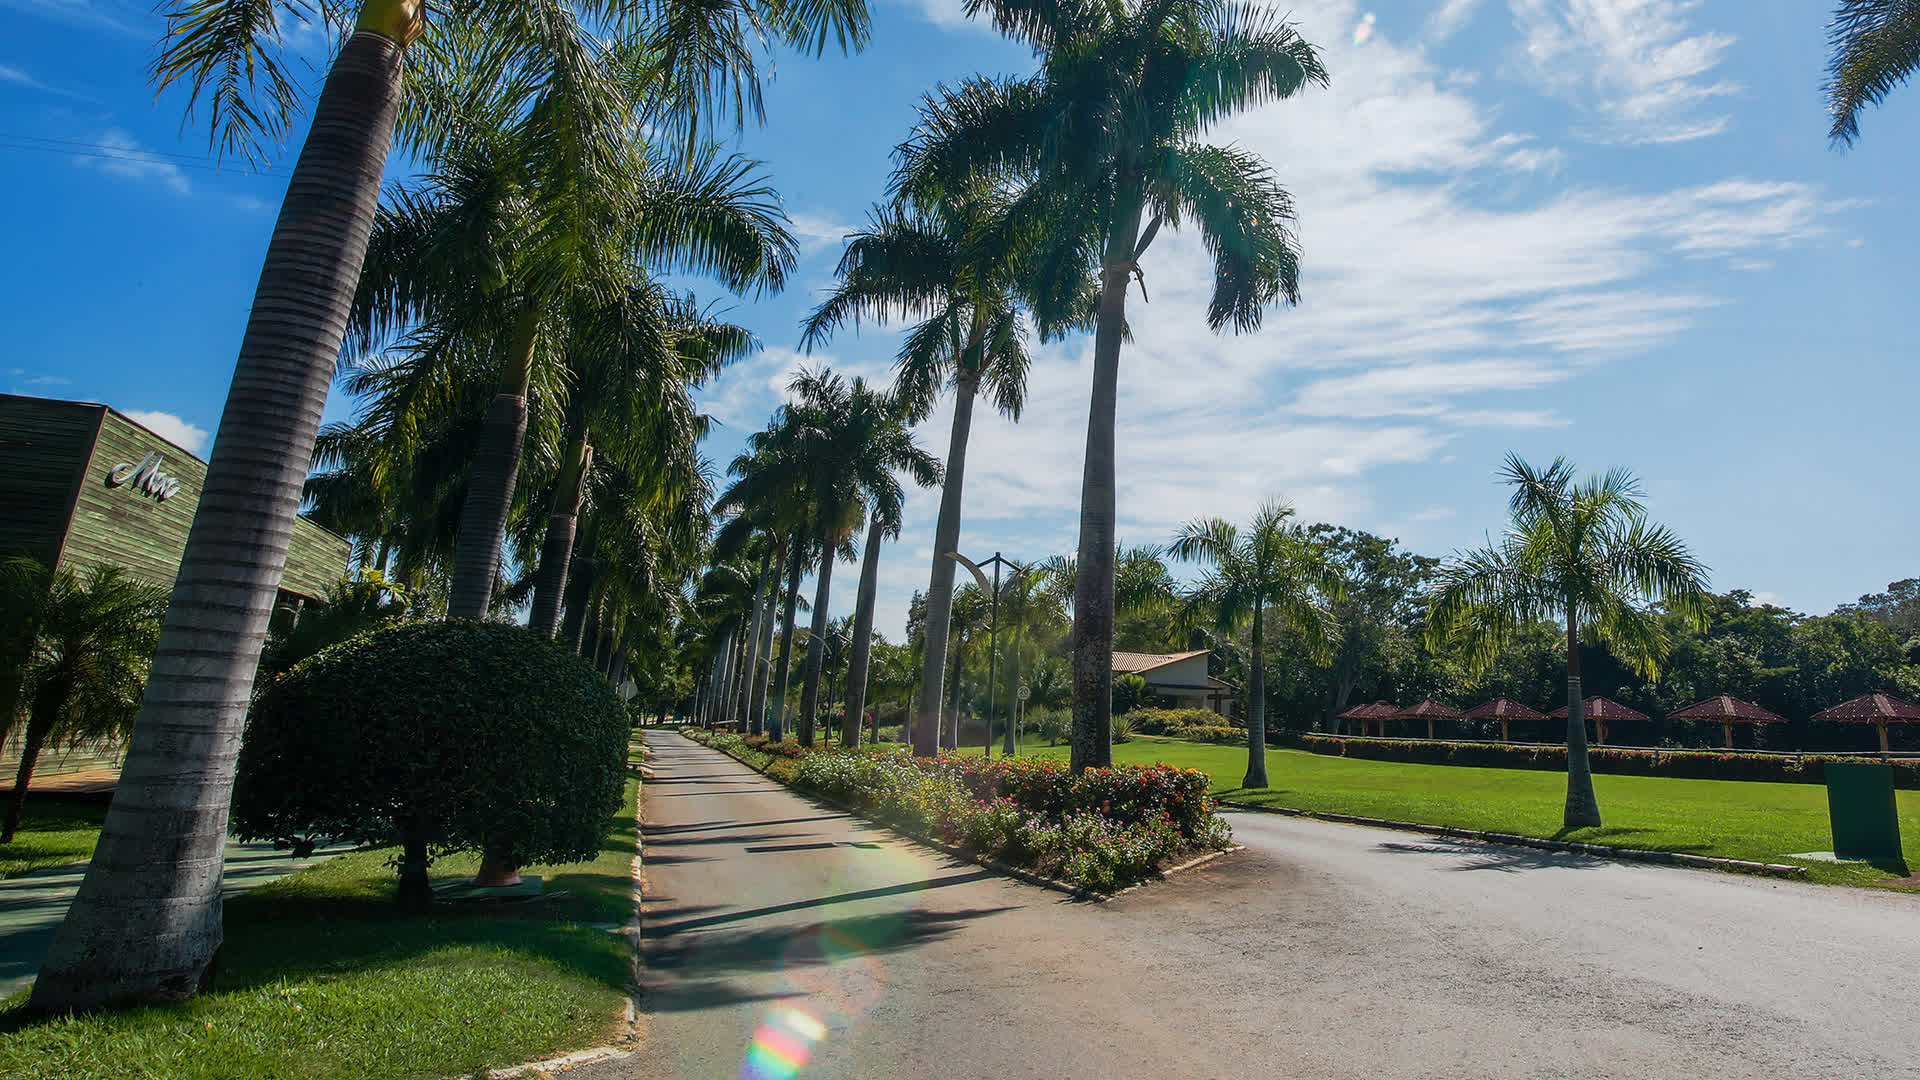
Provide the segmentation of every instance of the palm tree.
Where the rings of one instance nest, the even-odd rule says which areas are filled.
[[[1072,766],[1076,771],[1111,762],[1115,406],[1129,282],[1145,278],[1138,262],[1162,226],[1196,225],[1215,262],[1214,289],[1207,317],[1212,329],[1256,330],[1268,303],[1297,300],[1298,270],[1290,200],[1265,162],[1241,149],[1204,144],[1198,137],[1208,126],[1239,111],[1288,96],[1327,77],[1314,50],[1269,8],[1212,0],[1118,0],[1100,5],[1055,0],[971,0],[969,10],[988,12],[997,27],[1042,54],[1042,70],[1026,80],[968,79],[926,103],[915,139],[901,149],[895,190],[923,205],[984,183],[1017,185],[1004,230],[1034,250],[1022,262],[1044,281],[1062,267],[1097,269],[1100,292],[1094,343],[1094,372],[1084,467],[1074,624],[1075,717]]]
[[[266,253],[230,389],[118,790],[88,872],[34,984],[33,1007],[60,1012],[191,997],[220,942],[221,857],[236,744],[375,210],[386,159],[402,108],[403,56],[426,28],[423,0],[367,0],[319,7],[354,22],[325,78]],[[595,33],[635,47],[661,124],[689,132],[730,101],[737,117],[759,102],[754,40],[821,53],[831,39],[843,49],[863,47],[869,27],[863,0],[836,0],[797,6],[774,0],[643,3],[627,1],[591,5]],[[181,80],[210,97],[213,137],[227,150],[249,152],[283,134],[302,97],[282,55],[282,17],[305,20],[315,6],[300,0],[181,0],[168,11],[169,33],[153,73],[162,86]],[[475,57],[467,39],[437,58],[433,37],[415,48],[428,65],[471,65],[508,77],[535,96],[558,77],[580,74],[571,6],[558,0],[483,4],[476,12],[500,31],[488,55]],[[429,149],[445,135],[425,102],[415,101],[407,134]]]
[[[1456,645],[1475,674],[1488,670],[1518,631],[1531,624],[1564,620],[1568,679],[1568,782],[1563,824],[1569,828],[1601,825],[1588,762],[1579,650],[1583,630],[1647,678],[1656,679],[1671,643],[1667,623],[1641,605],[1659,602],[1688,625],[1704,627],[1707,608],[1706,570],[1668,529],[1647,521],[1637,479],[1621,468],[1577,482],[1573,467],[1561,457],[1543,472],[1510,454],[1500,474],[1514,489],[1509,504],[1512,525],[1499,543],[1460,554],[1443,565],[1429,590],[1429,647]]]
[[[1839,0],[1829,27],[1830,55],[1826,91],[1831,119],[1829,138],[1836,145],[1850,145],[1858,138],[1858,115],[1866,106],[1879,104],[1894,88],[1906,82],[1920,63],[1920,11],[1911,0]]]
[[[20,758],[0,837],[0,844],[14,840],[39,754],[49,741],[124,737],[132,726],[166,605],[167,590],[132,579],[120,567],[96,566],[81,574],[65,567],[50,575],[35,559],[17,558],[0,565],[0,590],[10,622],[17,620],[29,645],[10,684],[20,688],[12,707],[0,715],[0,739],[24,722]]]
[[[801,345],[809,351],[844,325],[870,319],[883,326],[892,317],[919,319],[898,355],[897,393],[916,421],[930,411],[941,388],[950,381],[954,389],[954,407],[926,603],[926,637],[917,707],[909,722],[917,754],[937,753],[945,662],[954,591],[955,563],[945,555],[958,549],[966,460],[975,398],[985,388],[1002,414],[1017,421],[1023,408],[1029,357],[1020,309],[1029,302],[1014,254],[1005,248],[1004,199],[989,187],[959,190],[919,208],[897,205],[874,209],[866,229],[851,236],[838,268],[839,285],[806,321]],[[1091,310],[1092,279],[1079,275],[1079,305],[1057,304],[1066,316],[1040,325],[1042,338],[1050,338],[1078,325],[1073,319]],[[1071,266],[1053,286],[1063,293],[1074,289]]]
[[[1186,620],[1191,623],[1204,614],[1217,629],[1231,634],[1247,624],[1251,626],[1250,665],[1247,692],[1249,755],[1243,788],[1267,788],[1265,716],[1264,622],[1270,612],[1290,622],[1318,663],[1329,658],[1332,627],[1327,603],[1340,597],[1343,588],[1320,546],[1293,519],[1294,509],[1282,502],[1268,502],[1259,509],[1243,536],[1235,525],[1218,518],[1193,521],[1182,527],[1169,549],[1176,558],[1207,565],[1207,574],[1186,594]]]

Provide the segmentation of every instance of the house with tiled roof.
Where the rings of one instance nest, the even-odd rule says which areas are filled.
[[[1112,662],[1114,675],[1137,674],[1146,679],[1148,695],[1169,699],[1173,707],[1211,710],[1223,716],[1227,715],[1234,691],[1229,684],[1208,674],[1208,649],[1174,653],[1114,652]]]

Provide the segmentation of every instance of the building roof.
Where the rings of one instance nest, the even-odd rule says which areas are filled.
[[[1920,721],[1920,707],[1882,692],[1872,692],[1814,715],[1812,719],[1820,721],[1846,721],[1857,722],[1890,721],[1905,722]]]
[[[1498,697],[1467,710],[1464,715],[1469,718],[1494,719],[1545,719],[1543,714],[1523,704],[1504,697]]]
[[[1399,711],[1397,706],[1383,700],[1354,706],[1339,714],[1337,718],[1348,719],[1364,719],[1391,718]]]
[[[1649,720],[1647,715],[1604,696],[1591,696],[1582,700],[1582,710],[1584,719],[1613,720]],[[1562,706],[1548,715],[1558,718],[1565,718],[1568,714],[1567,706]]]
[[[1115,674],[1143,674],[1193,657],[1206,655],[1210,650],[1195,650],[1185,652],[1166,654],[1123,652],[1113,652],[1112,669]]]
[[[1457,719],[1463,716],[1461,712],[1430,697],[1415,705],[1392,714],[1392,719]]]
[[[1785,723],[1784,718],[1755,704],[1724,694],[1720,694],[1683,709],[1668,713],[1670,718],[1719,721],[1724,722]]]

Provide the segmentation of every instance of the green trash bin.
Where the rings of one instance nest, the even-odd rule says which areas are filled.
[[[1825,765],[1834,853],[1837,858],[1885,861],[1903,859],[1892,766],[1880,763],[1829,763]]]

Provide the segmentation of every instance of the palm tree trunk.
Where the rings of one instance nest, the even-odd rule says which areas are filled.
[[[951,715],[951,723],[947,726],[945,746],[951,749],[959,749],[960,729],[963,713],[961,698],[965,656],[964,651],[965,642],[963,638],[954,640],[952,660],[949,666],[949,685],[947,689],[948,711]]]
[[[403,44],[417,31],[418,6],[398,0],[370,0],[326,79],[266,254],[229,394],[121,778],[89,869],[45,960],[33,990],[32,1007],[55,1012],[184,999],[196,992],[221,941],[221,880],[229,798],[240,733],[373,218],[400,99]]]
[[[528,401],[533,355],[539,328],[539,309],[533,301],[525,300],[509,348],[507,371],[502,391],[493,399],[483,428],[458,531],[448,607],[448,618],[484,618],[488,613],[516,485],[528,421]]]
[[[1263,647],[1263,613],[1261,604],[1257,599],[1253,606],[1248,688],[1248,710],[1249,754],[1247,771],[1241,787],[1249,789],[1266,789],[1269,785],[1266,763],[1264,662]]]
[[[587,428],[581,422],[568,439],[542,550],[529,618],[529,628],[543,637],[552,638],[557,630],[586,482],[593,452],[587,441]]]
[[[806,539],[804,530],[795,530],[790,546],[787,583],[784,602],[780,646],[773,675],[772,708],[769,726],[769,738],[779,742],[784,736],[785,709],[790,677],[790,663],[799,585],[804,566]]]
[[[1140,211],[1136,204],[1129,221],[1117,228],[1104,258],[1094,351],[1092,392],[1086,440],[1072,638],[1074,685],[1074,716],[1070,764],[1072,772],[1111,765],[1112,645],[1114,619],[1115,467],[1115,419],[1119,363],[1125,317],[1125,302]]]
[[[1563,823],[1566,828],[1599,827],[1602,822],[1593,785],[1587,748],[1576,618],[1573,606],[1569,604],[1567,614],[1568,702],[1567,753],[1568,778]]]
[[[860,726],[864,718],[871,653],[871,643],[877,588],[878,556],[884,533],[883,524],[877,519],[870,523],[863,554],[852,634],[845,702],[845,718],[843,722],[843,741],[850,746],[858,745]]]
[[[0,827],[0,843],[11,843],[15,838],[23,812],[29,787],[38,757],[71,692],[71,683],[57,685],[49,683],[36,695],[22,742],[21,754],[4,822]]]
[[[837,554],[832,543],[823,545],[823,553],[816,579],[816,596],[814,602],[800,707],[799,732],[801,746],[811,747],[814,740],[828,618],[828,606],[833,568]]]
[[[759,681],[758,675],[764,659],[761,649],[762,625],[770,615],[766,594],[772,571],[773,545],[768,543],[762,555],[761,565],[755,581],[749,635],[746,641],[746,661],[738,694],[738,707],[743,723],[743,732],[760,733],[763,724],[751,709],[755,686]]]
[[[973,409],[980,374],[965,370],[956,380],[955,402],[926,603],[924,631],[926,639],[916,708],[910,724],[915,755],[932,756],[939,752],[945,663],[954,590],[956,563],[946,555],[958,548],[966,457]]]
[[[763,599],[764,613],[756,646],[756,666],[752,674],[752,689],[749,704],[749,716],[755,733],[763,733],[767,727],[767,698],[772,672],[771,655],[776,606],[779,594],[778,568],[785,566],[787,541],[783,536],[774,543],[772,569],[775,573],[769,574]]]

